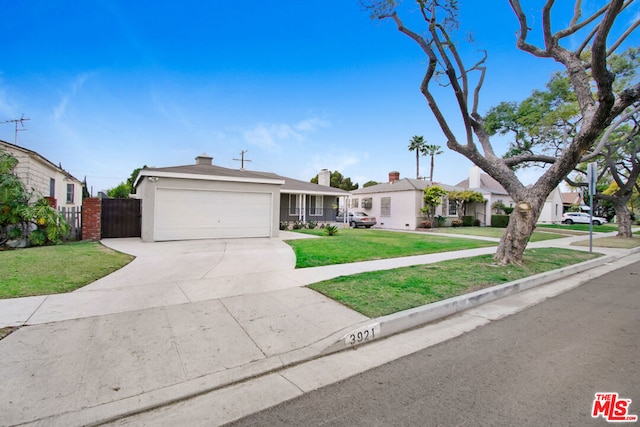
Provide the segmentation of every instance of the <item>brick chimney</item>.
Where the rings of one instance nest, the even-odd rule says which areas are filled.
[[[400,180],[400,173],[397,171],[391,171],[393,172],[389,172],[389,183],[393,183],[399,180]]]
[[[323,169],[319,172],[318,177],[318,184],[321,185],[329,187],[330,185],[330,171],[326,169]]]
[[[209,156],[205,153],[203,153],[195,158],[196,162],[196,165],[212,165],[212,163],[213,157]]]

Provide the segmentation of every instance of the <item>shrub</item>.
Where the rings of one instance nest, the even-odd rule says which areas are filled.
[[[500,228],[504,228],[508,225],[509,219],[509,215],[492,215],[491,218],[491,226],[494,227]]]
[[[477,227],[481,225],[481,221],[479,219],[475,219],[473,222],[473,225]]]
[[[305,228],[305,224],[302,222],[297,220],[295,221],[294,222],[292,228],[294,230],[304,229]]]
[[[513,212],[514,208],[515,207],[506,207],[506,205],[503,209],[504,213],[508,216],[509,215]]]
[[[421,227],[424,228],[431,228],[432,226],[431,222],[429,221],[422,221],[421,223]]]
[[[463,225],[463,221],[459,219],[455,219],[451,221],[451,226],[454,227],[461,227]]]
[[[472,216],[464,215],[466,216],[462,216],[462,225],[465,226],[472,226],[474,221],[474,216]]]
[[[325,234],[328,236],[333,236],[338,234],[338,228],[335,226],[331,225],[327,225],[324,229]]]
[[[287,221],[281,221],[279,225],[279,229],[282,230],[288,230],[289,226],[289,222]]]
[[[439,227],[444,227],[446,223],[446,218],[440,215],[436,217],[436,226]]]
[[[316,221],[310,221],[307,223],[307,227],[310,229],[315,229],[317,226],[318,225]]]

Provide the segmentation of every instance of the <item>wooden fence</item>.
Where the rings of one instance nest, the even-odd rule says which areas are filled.
[[[58,209],[70,227],[70,231],[69,240],[81,240],[82,236],[82,224],[81,207],[71,207],[67,208],[61,207]]]

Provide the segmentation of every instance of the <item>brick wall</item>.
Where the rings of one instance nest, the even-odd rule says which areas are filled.
[[[84,198],[82,206],[82,240],[90,240],[97,241],[101,239],[101,198]]]

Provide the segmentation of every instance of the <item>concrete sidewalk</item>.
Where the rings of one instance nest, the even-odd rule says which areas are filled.
[[[271,372],[350,347],[350,337],[360,331],[374,331],[378,339],[538,284],[575,274],[637,251],[607,250],[608,255],[598,260],[514,283],[497,287],[379,319],[370,319],[305,288],[306,284],[340,275],[420,264],[493,252],[494,248],[295,270],[295,258],[290,248],[279,239],[260,239],[142,244],[136,239],[120,239],[103,242],[119,250],[137,255],[136,260],[121,270],[71,294],[0,301],[0,314],[3,324],[28,325],[0,341],[1,374],[3,382],[0,404],[0,425],[91,425],[228,386],[242,380]],[[542,242],[530,246],[563,246],[581,237]],[[22,308],[11,320],[8,301]]]

